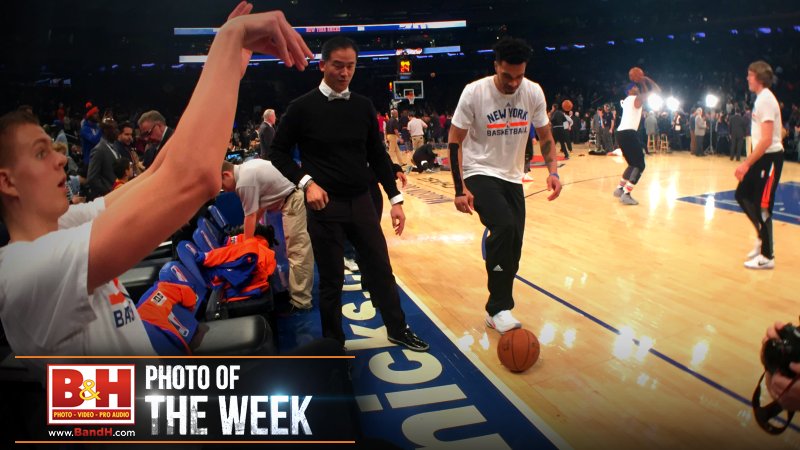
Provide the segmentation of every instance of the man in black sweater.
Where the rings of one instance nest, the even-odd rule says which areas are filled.
[[[429,346],[407,326],[399,297],[378,215],[369,193],[370,185],[377,178],[390,199],[392,224],[397,235],[402,234],[405,218],[402,208],[403,198],[396,185],[389,158],[379,133],[375,110],[369,98],[350,92],[348,88],[355,70],[358,48],[351,39],[335,36],[323,45],[320,67],[324,77],[319,87],[292,101],[282,119],[270,150],[270,159],[283,175],[303,189],[308,205],[308,228],[320,276],[319,289],[323,336],[336,339],[344,345],[345,337],[342,327],[341,296],[343,281],[343,247],[345,239],[351,241],[361,257],[363,275],[370,280],[371,299],[379,311],[385,324],[389,341],[416,351],[427,351]],[[299,146],[302,169],[291,159],[290,152],[295,145]]]
[[[747,153],[745,149],[745,139],[747,134],[748,122],[741,114],[739,107],[737,106],[734,113],[729,120],[730,127],[731,145],[730,160],[736,159],[736,161],[740,161],[742,154],[747,158]]]

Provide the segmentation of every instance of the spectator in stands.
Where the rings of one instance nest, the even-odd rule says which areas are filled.
[[[409,114],[410,110],[403,110],[400,115],[399,123],[400,129],[400,135],[402,138],[402,142],[406,144],[404,145],[405,151],[413,151],[412,146],[411,136],[408,129],[408,124],[410,119]],[[408,158],[410,161],[411,155],[410,153]]]
[[[65,170],[68,176],[77,176],[79,168],[78,164],[71,158],[67,157],[67,164],[65,166]],[[54,150],[63,155],[67,156],[67,147],[64,143],[58,142],[53,143]]]
[[[150,148],[146,151],[143,163],[145,168],[149,168],[155,160],[161,150],[173,134],[173,129],[168,127],[165,119],[163,115],[157,111],[153,110],[145,112],[141,115],[138,121],[138,126],[140,130],[140,137],[151,144]]]
[[[114,163],[113,167],[114,173],[116,178],[111,190],[113,191],[117,189],[123,185],[131,179],[133,170],[133,167],[131,162],[124,158],[118,158]]]
[[[695,156],[704,156],[704,140],[707,127],[707,123],[702,108],[698,107],[695,112],[694,123],[694,142]]]
[[[646,149],[649,145],[652,139],[655,151],[658,149],[658,141],[659,137],[658,132],[658,125],[656,117],[656,112],[652,111],[646,113],[645,121],[645,129],[647,140],[646,139],[647,144]]]
[[[10,346],[17,355],[153,355],[154,351],[133,301],[116,279],[153,251],[166,237],[189,219],[205,201],[218,193],[221,184],[219,169],[236,107],[240,79],[250,55],[243,55],[243,47],[282,56],[287,66],[306,67],[305,58],[314,56],[279,12],[239,17],[226,23],[217,33],[195,90],[168,151],[160,153],[146,173],[106,196],[88,205],[68,206],[65,196],[64,156],[53,151],[50,139],[32,116],[17,111],[0,117],[0,217],[9,230],[11,243],[0,250],[0,314]],[[41,376],[46,360],[24,360],[35,367]],[[237,10],[246,13],[253,7],[242,1]]]
[[[385,129],[386,123],[388,120],[385,115],[379,112],[376,112],[376,117],[378,124],[378,128],[381,138],[384,143],[386,142],[385,133]]]
[[[717,121],[715,127],[716,151],[721,154],[728,154],[732,155],[730,143],[730,132],[727,114],[720,113]]]
[[[398,145],[398,141],[400,138],[400,124],[398,118],[398,112],[395,108],[390,111],[390,118],[386,125],[386,139],[388,143],[388,151],[391,158],[394,163],[401,166],[405,165],[404,159]]]
[[[594,138],[595,149],[603,149],[600,136],[602,127],[602,119],[603,109],[602,107],[598,107],[591,119],[591,126],[590,130]]]
[[[665,111],[663,111],[658,114],[657,121],[657,131],[659,138],[659,147],[661,144],[661,135],[668,135],[670,131],[670,121],[668,113]]]
[[[560,109],[553,103],[550,113],[550,120],[552,127],[552,132],[555,142],[560,145],[561,151],[564,155],[565,159],[570,159],[570,154],[568,150],[569,136],[569,132],[567,128],[571,119]]]
[[[743,156],[747,156],[752,150],[751,126],[746,126],[745,145],[745,151]],[[745,106],[745,112],[743,116],[747,124],[751,124],[752,118],[752,113],[751,108],[749,105]]]
[[[266,109],[263,114],[263,121],[258,130],[259,143],[260,149],[260,156],[262,159],[266,159],[273,139],[275,135],[275,131],[276,115],[274,109]]]
[[[610,104],[604,104],[601,117],[600,139],[602,144],[602,149],[608,153],[614,150],[612,138],[612,131],[615,124],[615,114],[612,112]]]
[[[448,121],[446,113],[443,112],[435,119],[438,120],[440,133],[439,139],[440,140],[436,142],[444,142],[447,137],[448,127],[447,123]]]
[[[730,118],[729,122],[731,145],[730,159],[733,160],[734,158],[739,162],[743,153],[746,158],[747,154],[745,150],[745,139],[747,132],[746,130],[750,125],[741,114],[740,108],[737,105],[734,110],[734,114]]]
[[[145,169],[144,165],[140,161],[138,155],[131,145],[133,141],[133,126],[128,122],[123,122],[120,127],[120,131],[114,146],[121,158],[125,159],[131,164],[132,170],[131,179],[142,173]]]
[[[100,128],[103,136],[97,145],[92,151],[88,174],[88,181],[92,195],[89,200],[101,197],[111,192],[112,188],[117,177],[114,171],[114,164],[120,157],[120,155],[112,144],[117,140],[118,131],[116,123],[112,121],[106,121],[101,124]]]
[[[99,112],[99,108],[89,103],[86,104],[87,110],[85,117],[85,119],[81,125],[80,136],[82,147],[83,163],[88,167],[90,161],[92,149],[98,144],[102,136],[100,130],[99,124],[100,120]]]

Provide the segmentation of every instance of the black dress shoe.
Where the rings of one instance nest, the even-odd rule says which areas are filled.
[[[398,336],[388,336],[388,340],[393,343],[404,346],[412,351],[425,352],[429,350],[429,345],[419,337],[407,326]]]

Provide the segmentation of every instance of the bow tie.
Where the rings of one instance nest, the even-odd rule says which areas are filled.
[[[349,100],[350,96],[350,92],[344,92],[340,93],[334,92],[332,91],[328,96],[328,101],[333,101],[339,99],[345,100]]]

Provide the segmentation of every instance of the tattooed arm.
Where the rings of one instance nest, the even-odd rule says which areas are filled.
[[[560,194],[562,187],[558,174],[558,163],[556,157],[556,150],[555,143],[553,138],[550,124],[536,129],[536,134],[539,139],[541,151],[550,175],[547,178],[547,189],[554,192],[547,198],[551,201],[557,198]]]

